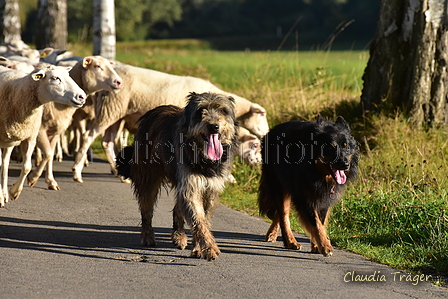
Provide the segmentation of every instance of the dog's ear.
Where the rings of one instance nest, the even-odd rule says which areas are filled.
[[[319,113],[316,119],[317,124],[320,124],[324,122],[325,120],[320,113]]]
[[[184,109],[185,109],[183,114],[181,122],[183,127],[188,127],[192,120],[196,112],[198,100],[198,94],[194,92],[190,92],[187,97],[186,100],[186,105]]]
[[[336,121],[335,123],[340,125],[349,130],[350,130],[349,124],[348,124],[342,116],[339,116]]]
[[[187,95],[186,99],[186,103],[188,106],[189,101],[190,102],[198,96],[198,94],[194,92],[191,92]]]

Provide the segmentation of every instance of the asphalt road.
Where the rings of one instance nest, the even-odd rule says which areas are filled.
[[[164,192],[157,207],[154,224],[158,246],[154,248],[143,248],[139,243],[139,227],[140,219],[137,202],[133,198],[130,186],[121,183],[109,173],[108,164],[98,160],[84,170],[84,184],[72,182],[71,162],[55,163],[55,176],[62,190],[58,191],[47,190],[42,177],[34,188],[26,187],[18,200],[7,203],[6,208],[0,209],[0,298],[329,298],[448,298],[448,289],[432,286],[425,277],[412,275],[369,261],[358,255],[338,250],[329,258],[309,253],[310,248],[309,239],[301,234],[296,236],[304,246],[304,251],[284,250],[281,243],[264,243],[264,236],[269,224],[257,218],[221,206],[215,210],[211,228],[222,252],[217,260],[209,262],[188,257],[191,249],[177,250],[170,241],[171,213],[173,198]],[[18,165],[12,161],[9,183],[13,182],[18,175]],[[372,280],[364,283],[358,279]]]

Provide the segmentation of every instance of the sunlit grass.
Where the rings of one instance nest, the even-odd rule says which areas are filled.
[[[338,245],[366,255],[375,260],[412,271],[435,271],[447,274],[448,268],[448,218],[446,211],[448,204],[448,180],[446,176],[448,168],[445,158],[447,154],[447,133],[441,129],[432,129],[428,131],[421,129],[411,129],[403,117],[397,116],[393,118],[379,117],[374,121],[377,126],[376,144],[375,148],[365,153],[360,164],[360,176],[357,183],[350,187],[343,202],[334,209],[330,225],[330,232]]]

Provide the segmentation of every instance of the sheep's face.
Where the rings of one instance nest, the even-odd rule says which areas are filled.
[[[261,139],[265,135],[269,132],[269,126],[267,121],[266,112],[264,108],[259,105],[254,103],[251,108],[249,112],[239,117],[238,120],[241,126],[247,129],[256,136]]]
[[[82,61],[82,66],[84,71],[83,78],[83,84],[88,94],[93,93],[100,90],[104,90],[116,92],[120,91],[123,85],[122,82],[123,82],[122,78],[118,75],[114,69],[115,63],[107,59],[100,56],[87,56]]]
[[[30,74],[31,78],[38,84],[37,92],[40,103],[45,103],[53,101],[59,103],[75,107],[81,107],[84,105],[86,98],[86,94],[75,82],[69,75],[70,68],[60,67],[50,67],[45,69],[38,69]]]
[[[246,134],[248,135],[239,136],[240,142],[239,151],[239,155],[246,164],[256,165],[260,164],[262,160],[261,151],[261,142],[256,136],[251,134]]]

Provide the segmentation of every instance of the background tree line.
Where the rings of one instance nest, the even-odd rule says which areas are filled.
[[[343,25],[354,20],[337,38],[336,42],[343,47],[366,48],[367,43],[373,38],[377,23],[380,0],[115,0],[116,37],[118,41],[134,41],[164,38],[198,38],[210,40],[214,45],[222,49],[243,49],[247,47],[262,49],[276,49],[281,41],[287,36],[283,49],[290,50],[297,46],[301,49],[308,49],[312,47],[325,47],[332,37],[338,34]],[[92,0],[69,0],[68,4],[68,42],[90,42],[92,38]],[[37,19],[37,0],[19,0],[22,25],[22,37],[25,42],[34,44]]]

